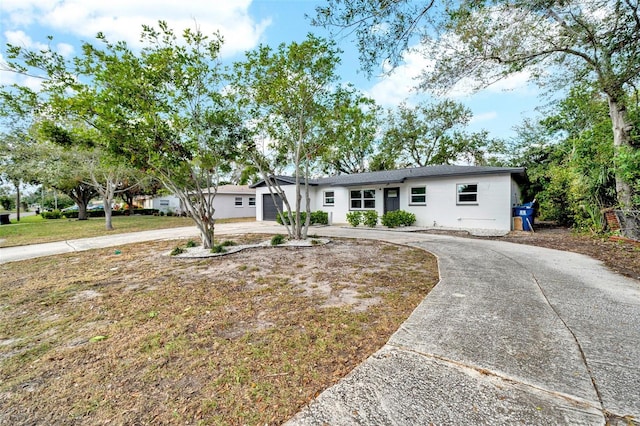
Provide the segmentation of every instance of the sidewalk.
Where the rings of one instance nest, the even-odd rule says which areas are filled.
[[[640,282],[611,273],[599,262],[581,255],[530,246],[440,235],[331,227],[318,227],[312,233],[325,237],[367,238],[420,247],[438,256],[441,280],[384,347],[335,385],[327,390],[289,421],[288,425],[305,425],[510,424],[577,424],[592,425],[615,424],[626,425],[640,415]],[[0,249],[0,263],[20,257],[51,254],[158,239],[187,238],[198,236],[195,227],[189,227],[25,247]],[[258,222],[218,225],[217,234],[245,232],[282,232],[282,227]]]

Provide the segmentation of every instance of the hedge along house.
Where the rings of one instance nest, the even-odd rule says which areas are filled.
[[[332,224],[347,223],[346,216],[350,211],[374,210],[380,215],[392,210],[403,210],[416,214],[416,226],[431,228],[488,231],[492,234],[504,234],[512,229],[512,208],[521,202],[519,183],[526,181],[525,168],[442,165],[327,177],[309,180],[311,211],[321,210],[328,213]],[[256,219],[260,221],[275,220],[277,211],[265,182],[261,181],[252,186],[256,191]],[[277,177],[293,209],[295,197],[295,180],[290,177]],[[280,209],[282,209],[282,199],[277,199]],[[302,189],[304,206],[304,186]]]

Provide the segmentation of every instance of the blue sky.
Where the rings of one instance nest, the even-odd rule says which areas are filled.
[[[244,52],[262,44],[277,45],[284,42],[302,41],[310,31],[321,36],[328,36],[324,29],[311,26],[305,14],[313,15],[315,6],[324,2],[313,0],[232,0],[220,1],[184,0],[117,0],[101,1],[79,0],[0,0],[0,43],[3,47],[8,42],[34,48],[47,44],[47,35],[54,35],[54,48],[66,55],[75,55],[80,41],[92,41],[98,31],[104,32],[110,40],[124,40],[133,46],[137,45],[142,23],[154,25],[159,20],[167,21],[170,27],[178,30],[197,23],[205,33],[220,30],[224,37],[223,59],[230,62],[242,58]],[[537,88],[526,83],[527,74],[520,74],[473,95],[460,88],[453,90],[448,96],[468,106],[474,114],[471,130],[487,129],[492,136],[508,138],[513,135],[512,127],[520,123],[524,117],[536,117],[535,107],[540,104]],[[425,59],[415,55],[407,57],[405,63],[388,78],[368,78],[358,71],[359,65],[353,40],[346,38],[339,41],[339,46],[344,52],[339,72],[341,79],[354,84],[384,107],[392,107],[404,100],[412,103],[429,96],[412,92],[412,80],[426,63]],[[16,82],[31,84],[28,80],[0,71],[0,84]]]

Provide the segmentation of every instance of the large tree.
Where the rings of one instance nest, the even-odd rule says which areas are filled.
[[[37,170],[37,161],[34,156],[32,139],[27,133],[13,129],[12,133],[0,134],[0,183],[8,183],[14,188],[16,196],[15,202],[17,213],[17,220],[20,221],[21,203],[21,190],[24,184],[28,183],[34,179],[34,171]]]
[[[99,32],[96,45],[84,42],[81,56],[69,61],[52,51],[30,51],[18,46],[10,46],[8,51],[9,67],[16,72],[38,75],[43,79],[42,90],[35,95],[25,87],[14,87],[8,98],[37,99],[40,111],[83,122],[97,135],[93,140],[102,148],[126,162],[155,175],[169,191],[177,196],[198,228],[205,248],[212,248],[214,233],[214,201],[219,180],[231,170],[235,154],[235,143],[241,127],[221,92],[223,88],[221,69],[217,59],[222,41],[218,34],[209,37],[196,30],[187,29],[179,37],[163,21],[157,27],[143,26],[141,51],[133,50],[123,42],[112,42]],[[26,102],[15,102],[19,107]]]
[[[364,67],[370,70],[376,69],[384,61],[393,65],[400,63],[405,52],[413,47],[429,59],[433,66],[423,70],[420,80],[420,88],[444,92],[463,80],[472,81],[478,89],[516,72],[527,71],[538,81],[544,83],[552,82],[564,87],[567,81],[586,82],[597,88],[607,99],[616,156],[638,150],[638,130],[628,116],[627,94],[640,79],[640,15],[638,2],[629,0],[583,0],[579,1],[545,0],[416,1],[329,0],[328,5],[318,7],[315,23],[344,31],[352,29],[355,33]],[[633,205],[633,186],[620,168],[615,173],[617,202],[626,209]]]
[[[261,148],[255,140],[251,142],[247,151],[252,161],[259,169],[263,178],[269,185],[270,189],[282,197],[288,211],[288,220],[282,221],[290,223],[292,227],[287,227],[290,239],[306,239],[310,218],[309,179],[327,141],[320,136],[325,118],[332,101],[333,85],[337,78],[335,71],[339,60],[338,51],[333,43],[309,34],[302,43],[281,44],[276,50],[264,45],[253,51],[247,53],[245,62],[236,63],[232,91],[237,95],[237,105],[255,127],[255,133],[264,136],[268,142]],[[287,165],[294,173],[296,190],[294,209],[290,206],[285,194],[273,178],[274,171]],[[303,186],[307,213],[305,223],[301,219]]]
[[[379,169],[403,167],[421,167],[437,164],[451,164],[462,161],[475,164],[483,164],[483,155],[490,142],[486,132],[472,134],[465,130],[472,116],[471,111],[459,103],[449,100],[445,100],[435,103],[421,103],[414,107],[403,103],[395,110],[390,110],[380,146],[374,162]]]
[[[375,150],[379,123],[380,107],[376,105],[374,100],[365,96],[352,86],[339,87],[334,94],[331,108],[324,117],[323,136],[326,142],[322,151],[322,170],[331,175],[361,173],[367,171],[369,167],[368,163]]]

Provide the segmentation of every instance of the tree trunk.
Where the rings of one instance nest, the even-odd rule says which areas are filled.
[[[20,183],[19,181],[15,183],[16,193],[16,207],[17,219],[18,223],[20,221],[21,203],[20,187]]]
[[[112,210],[111,205],[113,198],[114,197],[108,198],[110,197],[103,197],[103,204],[105,216],[105,230],[110,231],[114,229],[112,223]]]
[[[77,186],[65,193],[69,196],[74,200],[78,207],[78,220],[87,220],[87,206],[90,200],[96,193],[94,189],[90,186],[80,182]]]
[[[614,156],[624,147],[630,147],[630,132],[631,126],[627,119],[627,112],[625,103],[616,99],[609,95],[608,97],[609,109],[612,122],[613,134]],[[615,179],[617,199],[618,203],[623,210],[627,210],[633,205],[632,200],[633,195],[631,185],[623,179],[617,168],[615,170]]]

